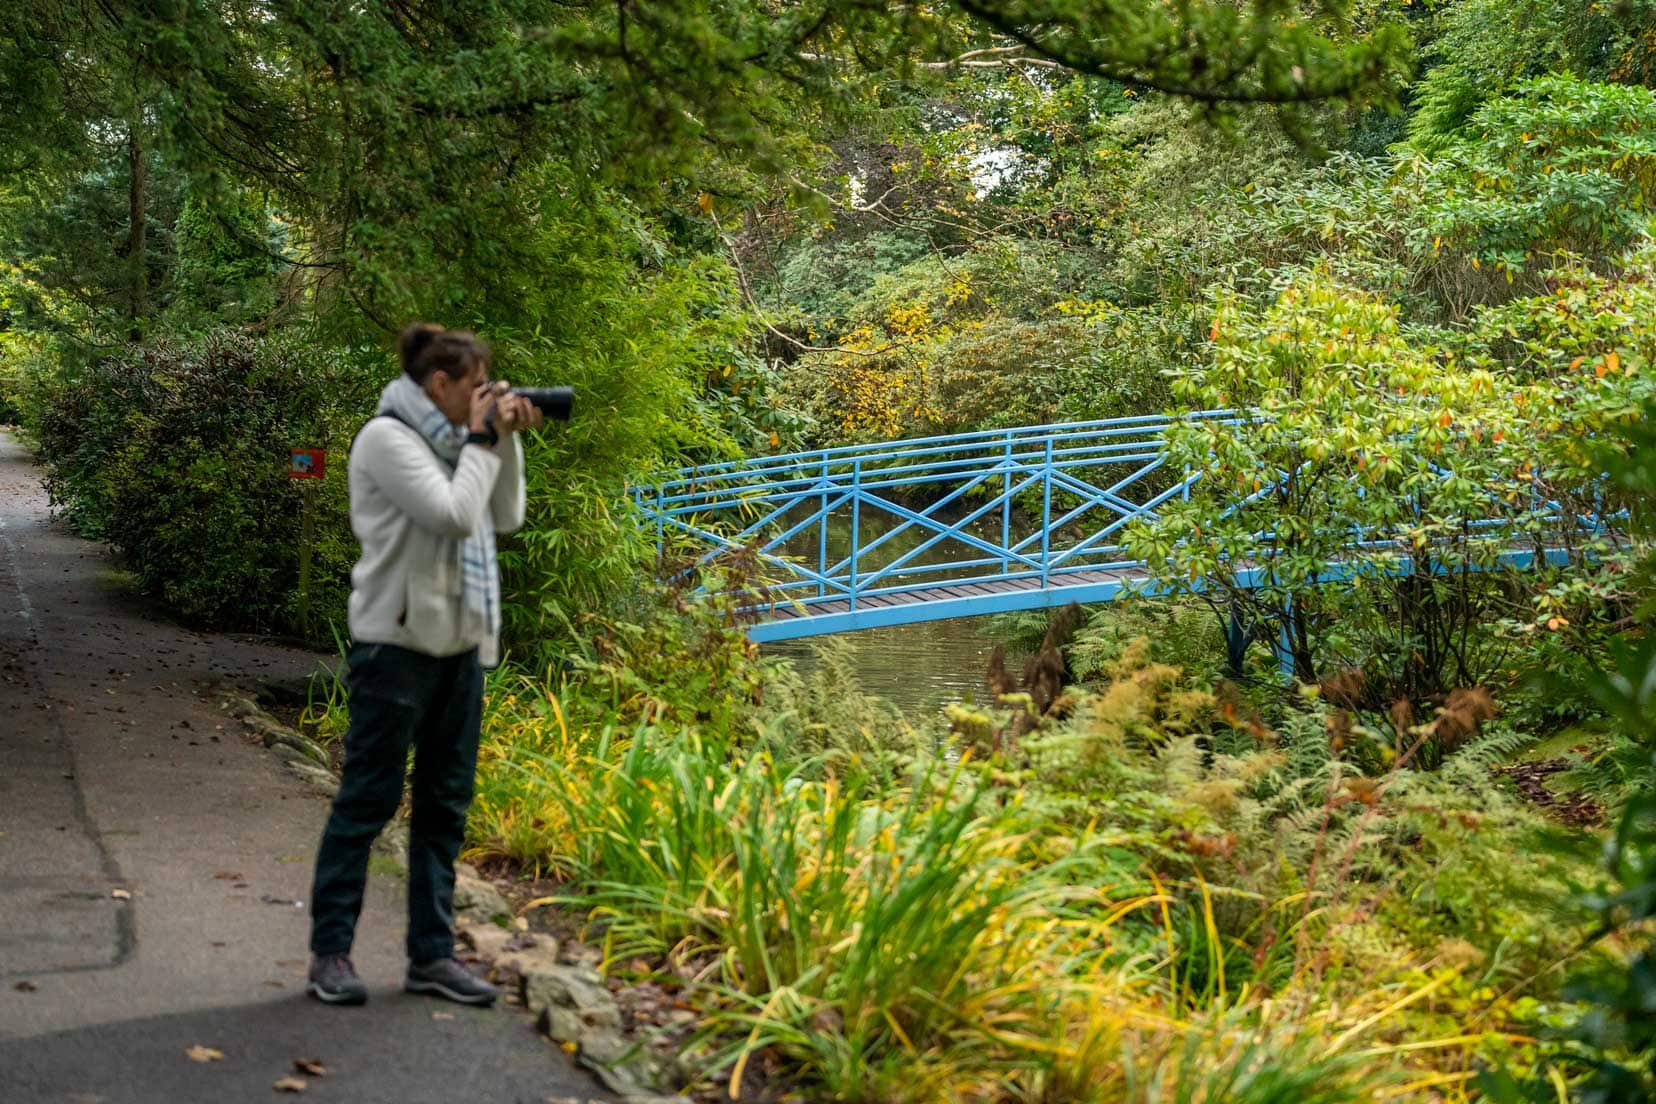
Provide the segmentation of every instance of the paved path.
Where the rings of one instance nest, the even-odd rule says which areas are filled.
[[[551,1096],[606,1097],[515,1010],[473,1011],[401,994],[402,882],[374,877],[355,958],[374,995],[366,1009],[327,1009],[302,997],[306,950],[308,878],[327,806],[217,711],[211,696],[215,685],[304,677],[316,669],[319,656],[180,629],[124,593],[103,551],[50,522],[37,473],[16,441],[0,435],[0,1100],[10,1104],[183,1104],[266,1100],[295,1058],[320,1058],[332,1073],[312,1082],[304,1099],[371,1104],[540,1103]],[[183,1053],[196,1044],[223,1051],[223,1061],[194,1064]]]

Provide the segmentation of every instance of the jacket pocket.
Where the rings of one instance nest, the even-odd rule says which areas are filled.
[[[434,570],[412,571],[407,575],[403,629],[415,648],[428,654],[436,654],[450,645],[457,634],[458,615],[460,602],[458,571],[451,567],[444,575]]]

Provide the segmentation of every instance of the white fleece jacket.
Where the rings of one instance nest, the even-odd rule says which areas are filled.
[[[488,514],[497,533],[510,533],[523,525],[526,493],[521,445],[514,433],[494,449],[466,444],[452,475],[416,430],[390,417],[375,417],[363,428],[351,449],[348,466],[350,518],[363,554],[353,569],[348,624],[354,642],[392,644],[440,658],[478,647],[485,666],[499,662],[499,639],[464,639],[461,633],[461,581],[457,547]]]

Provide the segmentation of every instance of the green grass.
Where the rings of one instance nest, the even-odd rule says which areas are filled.
[[[407,870],[403,865],[391,857],[377,854],[370,856],[368,867],[369,874],[397,878],[407,878]]]

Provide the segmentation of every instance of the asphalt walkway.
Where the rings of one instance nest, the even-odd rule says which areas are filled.
[[[304,998],[309,867],[327,805],[217,710],[215,688],[307,677],[322,657],[253,641],[191,632],[169,623],[125,591],[105,552],[52,522],[38,472],[15,439],[0,434],[0,1100],[10,1104],[188,1104],[270,1100],[295,1059],[319,1059],[329,1073],[310,1080],[304,1099],[359,1104],[540,1104],[550,1098],[608,1098],[513,1009],[475,1011],[401,993],[402,882],[391,876],[374,876],[354,958],[374,994],[365,1009],[326,1008]],[[186,1055],[192,1046],[218,1051],[224,1057],[197,1063]]]

